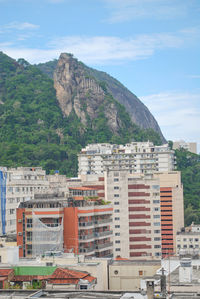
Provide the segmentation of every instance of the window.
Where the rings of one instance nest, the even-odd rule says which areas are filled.
[[[120,228],[120,225],[115,225],[115,228]]]
[[[115,236],[120,236],[120,233],[115,233]]]
[[[181,245],[179,244],[178,243],[177,248],[181,248]]]
[[[10,214],[14,214],[15,210],[16,209],[10,209]]]
[[[120,240],[116,240],[115,243],[118,244],[120,243]]]
[[[193,248],[193,245],[189,245],[189,248]]]
[[[119,194],[114,194],[114,197],[119,197]]]
[[[115,220],[120,220],[120,217],[115,217]]]
[[[160,230],[154,230],[154,233],[160,233]]]
[[[114,172],[114,176],[119,176],[119,172]]]
[[[195,242],[198,242],[200,240],[197,238],[195,238]]]
[[[115,270],[114,273],[116,276],[118,274],[118,270]]]
[[[139,276],[142,276],[143,275],[143,271],[141,270],[139,270]]]
[[[160,226],[160,222],[156,222],[155,221],[154,226]]]
[[[162,246],[158,245],[154,245],[154,248],[160,248]]]
[[[160,200],[153,200],[154,205],[155,204],[160,203]]]
[[[154,208],[154,211],[159,211],[160,209],[161,208],[158,207]]]
[[[156,190],[160,190],[160,186],[158,185],[152,185],[152,188]]]
[[[186,243],[184,246],[183,244],[183,248],[187,248],[187,247]]]
[[[185,238],[182,240],[185,242],[188,240]]]
[[[121,211],[119,209],[115,209],[114,212],[115,213],[119,213]]]
[[[120,188],[118,186],[114,186],[114,190],[118,190]]]
[[[195,248],[199,248],[199,244],[198,246],[196,243]]]
[[[155,255],[156,256],[160,256],[162,254],[160,252],[156,252]]]
[[[160,241],[160,237],[156,237],[155,236],[154,241]]]
[[[154,215],[154,219],[159,218],[160,218],[160,215]]]
[[[119,202],[114,202],[114,205],[119,205]]]
[[[118,178],[114,178],[114,182],[118,182],[120,180]]]
[[[121,249],[120,248],[116,248],[115,251],[121,251]]]
[[[80,289],[88,289],[88,285],[80,285]]]

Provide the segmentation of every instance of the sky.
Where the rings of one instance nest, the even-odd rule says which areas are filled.
[[[147,106],[158,122],[164,135],[167,140],[182,140],[198,143],[198,153],[200,149],[200,0],[0,0],[0,50],[13,58],[23,58],[32,63],[44,62],[58,58],[61,52],[71,53],[87,65],[106,72],[116,78],[138,97]]]

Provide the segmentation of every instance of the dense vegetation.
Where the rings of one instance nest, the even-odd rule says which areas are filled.
[[[42,166],[49,173],[59,170],[63,174],[70,176],[77,174],[77,154],[87,143],[98,142],[125,143],[132,140],[139,141],[151,140],[156,144],[160,144],[161,140],[158,134],[152,130],[142,130],[131,121],[123,106],[117,102],[119,118],[122,124],[119,134],[115,135],[109,129],[104,112],[105,106],[99,107],[99,113],[94,123],[89,118],[87,126],[84,128],[77,116],[73,111],[69,117],[63,117],[61,110],[58,104],[52,78],[53,72],[57,61],[41,64],[39,68],[31,65],[22,59],[16,61],[0,52],[0,165],[9,167],[22,166]],[[193,221],[200,224],[200,155],[193,154],[184,150],[176,150],[177,164],[177,169],[182,172],[182,181],[184,186],[185,224],[188,225]],[[100,82],[106,93],[106,101],[116,101],[107,91],[105,82]]]
[[[185,225],[190,225],[193,221],[196,223],[200,223],[200,155],[197,155],[187,151],[183,149],[179,150],[176,150],[177,165],[177,169],[181,171],[182,181],[184,188],[184,196],[185,216]]]
[[[125,143],[133,140],[138,141],[151,140],[158,145],[161,141],[159,135],[151,129],[147,130],[142,130],[132,122],[124,107],[117,102],[119,119],[122,125],[119,133],[115,135],[109,129],[104,112],[105,107],[99,107],[99,114],[93,123],[89,118],[86,128],[82,125],[76,114],[72,112],[69,117],[63,117],[62,113],[57,101],[52,79],[42,72],[38,67],[30,65],[23,59],[19,59],[17,62],[4,54],[0,51],[0,165],[9,167],[24,166],[42,166],[49,173],[59,170],[63,174],[70,176],[77,174],[77,154],[83,146],[89,143],[96,142],[102,142]],[[109,93],[106,93],[107,100],[115,101]]]

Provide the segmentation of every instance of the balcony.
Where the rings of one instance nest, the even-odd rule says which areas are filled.
[[[113,231],[109,230],[111,231],[97,232],[94,233],[95,237],[95,238],[100,237],[111,235],[113,234]]]
[[[97,251],[100,250],[110,247],[114,246],[113,245],[113,242],[109,242],[101,244],[96,244],[95,246]]]
[[[94,221],[89,221],[91,222],[79,222],[79,227],[85,227],[94,226]]]
[[[110,218],[105,219],[95,220],[94,225],[95,223],[95,227],[96,226],[103,224],[111,223],[112,221],[112,219]]]
[[[79,253],[89,253],[95,251],[95,248],[94,247],[86,248],[81,248],[81,246],[79,249]]]
[[[95,235],[96,234],[90,234],[88,235],[79,235],[79,240],[89,240],[94,239]]]

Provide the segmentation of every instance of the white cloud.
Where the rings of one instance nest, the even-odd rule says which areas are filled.
[[[177,17],[186,15],[187,11],[187,2],[184,0],[178,1],[180,0],[103,0],[106,5],[111,12],[110,17],[106,20],[112,23],[122,22],[127,21],[134,19],[144,18],[169,19]]]
[[[8,31],[13,30],[21,30],[19,31],[28,30],[34,30],[39,28],[39,25],[34,24],[27,22],[12,22],[10,23],[9,23],[5,25],[0,27],[0,29],[1,33],[4,29],[4,31],[10,30]]]
[[[178,140],[182,139],[188,141],[192,141],[199,142],[200,114],[200,93],[188,93],[168,92],[157,94],[139,97],[150,110],[157,120],[165,137],[170,140]]]
[[[68,52],[72,53],[81,60],[86,63],[95,65],[102,64],[107,64],[120,63],[126,61],[144,59],[148,58],[153,55],[156,51],[168,48],[178,48],[188,43],[188,35],[178,32],[176,33],[167,33],[139,35],[135,37],[126,38],[122,38],[111,36],[97,36],[93,37],[81,36],[70,36],[60,37],[53,40],[46,46],[46,49],[30,49],[25,47],[17,48],[5,47],[1,50],[14,58],[23,57],[32,63],[41,62],[56,58],[62,52]],[[190,34],[189,38],[192,38]],[[20,37],[24,39],[24,36]]]

